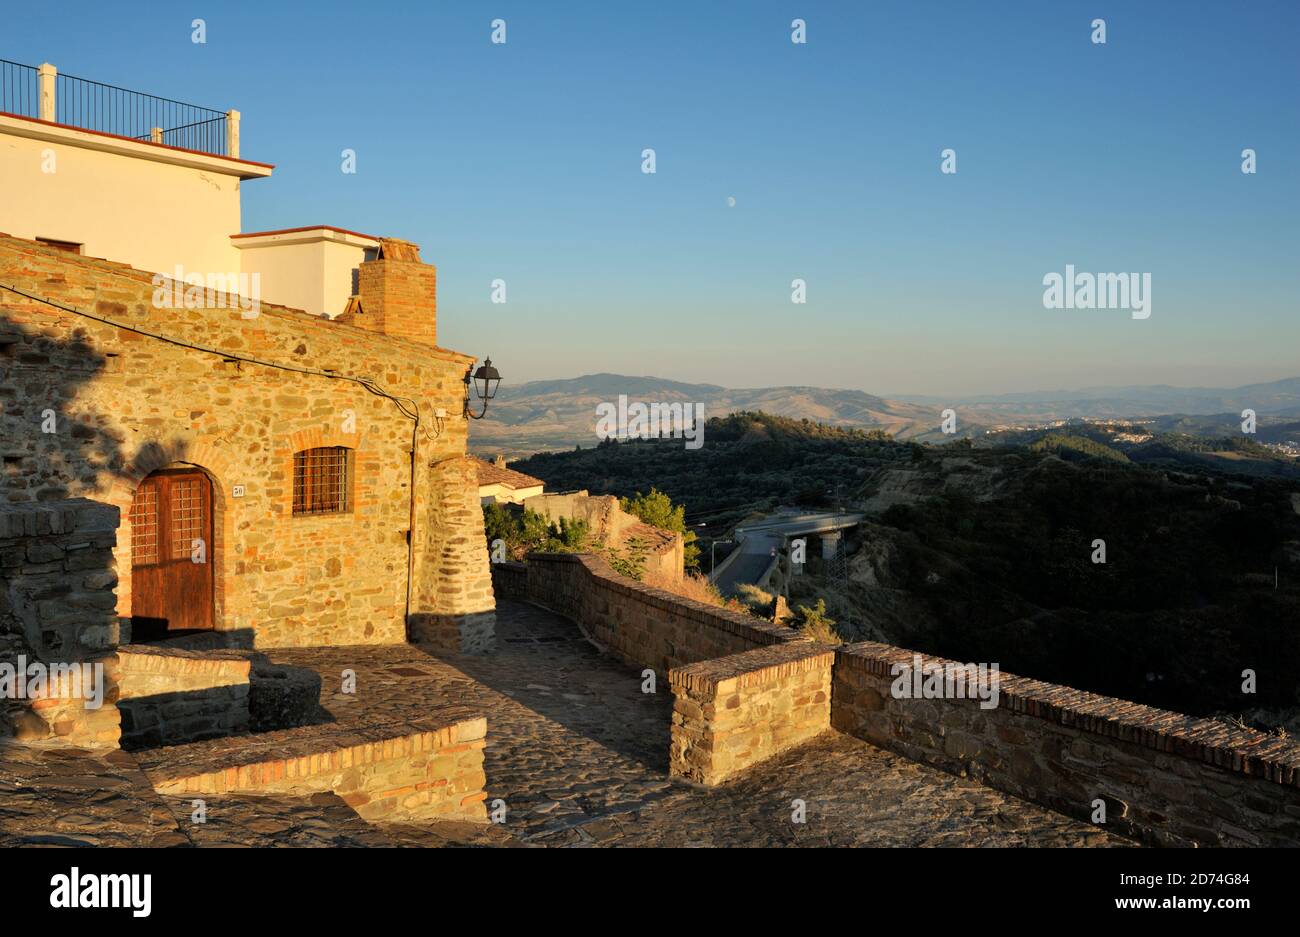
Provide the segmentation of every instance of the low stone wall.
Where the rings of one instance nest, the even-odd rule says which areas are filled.
[[[502,599],[528,601],[528,581],[526,564],[520,562],[506,561],[493,564],[491,568],[493,590],[498,601]]]
[[[200,652],[148,646],[124,646],[118,650],[116,665],[118,704],[122,722],[121,747],[131,749],[178,744],[248,732],[250,727],[249,686],[251,660],[246,652],[213,650]]]
[[[499,595],[540,605],[577,621],[593,639],[627,663],[666,673],[675,696],[670,761],[672,774],[712,785],[829,727],[908,757],[1091,822],[1103,805],[1107,829],[1155,845],[1293,845],[1300,842],[1300,742],[1008,674],[999,674],[996,706],[985,709],[978,698],[894,698],[895,665],[962,665],[873,641],[832,649],[811,644],[791,629],[685,599],[615,574],[602,559],[584,554],[533,554],[526,564],[496,564],[492,576]]]
[[[833,648],[802,642],[764,647],[675,669],[668,676],[674,695],[670,755],[670,773],[704,784],[716,785],[749,767],[816,736],[830,729],[831,681],[835,653]]]
[[[997,708],[983,709],[977,699],[896,699],[891,694],[896,665],[913,665],[913,652],[866,641],[839,649],[834,670],[831,724],[836,729],[912,759],[956,773],[1081,819],[1092,820],[1098,799],[1104,803],[1106,827],[1153,845],[1274,846],[1300,844],[1300,744],[1283,738],[1007,674],[1000,674]],[[956,663],[921,655],[924,665]]]
[[[76,666],[101,666],[104,674],[103,700],[95,707],[83,696],[58,695],[27,701],[3,701],[5,711],[0,713],[0,729],[7,728],[17,740],[25,742],[43,741],[81,748],[115,748],[119,746],[120,728],[120,714],[114,703],[115,689],[108,674],[112,663],[103,661],[85,661]]]
[[[593,640],[629,665],[651,668],[663,676],[674,668],[761,647],[802,640],[792,629],[678,596],[615,573],[603,558],[586,554],[531,554],[526,564],[526,589],[521,589],[517,571],[508,564],[494,564],[494,581],[507,586],[517,597],[552,610],[578,622]]]
[[[372,728],[343,728],[330,724],[277,731],[239,738],[201,742],[141,754],[139,763],[157,791],[169,795],[309,793],[335,792],[365,820],[439,819],[486,820],[483,757],[487,729],[486,718],[461,707],[449,707],[413,724],[395,724]]]
[[[74,661],[102,655],[120,642],[114,589],[117,584],[113,555],[119,518],[118,508],[85,499],[74,499],[57,502],[0,504],[0,633],[19,634],[43,661]]]
[[[120,638],[114,590],[117,580],[113,558],[118,520],[117,508],[85,499],[54,502],[0,504],[0,667],[16,676],[20,670],[34,678],[37,673],[68,672],[68,668],[102,677],[92,691],[73,682],[41,691],[45,697],[7,698],[0,699],[0,727],[23,741],[52,740],[79,747],[114,747],[119,741],[119,721],[111,672],[112,651]],[[35,679],[23,678],[27,687],[32,687]]]

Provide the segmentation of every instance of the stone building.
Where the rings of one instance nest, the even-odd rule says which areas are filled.
[[[475,457],[474,461],[477,477],[479,498],[483,505],[496,504],[522,504],[527,498],[542,494],[544,490],[544,481],[508,468],[504,456],[498,456],[492,463]]]
[[[272,167],[238,159],[238,113],[220,114],[219,146],[121,126],[116,134],[58,124],[44,65],[38,72],[40,113],[0,117],[0,313],[0,501],[9,503],[88,498],[120,509],[116,546],[117,612],[125,627],[113,642],[150,640],[193,631],[217,631],[228,645],[264,647],[425,641],[455,650],[485,650],[492,644],[494,603],[473,462],[467,456],[466,398],[474,357],[437,346],[435,272],[411,243],[323,226],[248,234],[238,232],[241,181],[270,175]]]
[[[671,581],[681,580],[684,573],[685,542],[681,534],[654,526],[623,510],[617,497],[610,495],[591,495],[586,490],[535,494],[523,500],[523,509],[535,512],[555,524],[562,519],[581,522],[586,525],[594,541],[605,547],[641,556],[644,570],[656,579]]]

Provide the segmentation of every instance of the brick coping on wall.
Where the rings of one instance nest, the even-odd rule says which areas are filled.
[[[1300,788],[1300,743],[1210,719],[1201,718],[1006,673],[999,674],[998,708],[1042,719],[1085,732],[1210,764],[1219,768]],[[879,677],[894,678],[893,664],[912,664],[914,655],[926,664],[962,666],[959,662],[875,642],[861,642],[838,649],[836,666],[859,667]]]
[[[251,653],[237,650],[218,649],[199,651],[143,645],[122,645],[116,649],[118,674],[221,674],[242,678],[242,682],[247,682],[251,666]]]
[[[757,648],[724,657],[699,662],[675,668],[669,674],[670,685],[682,687],[692,694],[707,694],[715,697],[784,678],[795,674],[832,666],[835,656],[835,648],[801,639],[797,642]]]

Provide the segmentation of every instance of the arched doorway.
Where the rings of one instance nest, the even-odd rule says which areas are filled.
[[[137,642],[155,640],[182,632],[214,628],[214,582],[212,486],[206,474],[198,468],[175,468],[156,471],[142,480],[136,490],[131,507],[132,605],[132,640]]]

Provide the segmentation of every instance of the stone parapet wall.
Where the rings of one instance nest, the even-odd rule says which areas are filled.
[[[894,698],[895,667],[964,665],[869,641],[832,649],[815,646],[789,628],[697,603],[615,574],[601,558],[578,554],[532,554],[526,564],[495,564],[492,578],[501,595],[534,603],[575,620],[591,638],[628,664],[667,673],[675,698],[670,759],[673,774],[712,785],[828,727],[913,759],[1091,822],[1102,806],[1107,830],[1155,845],[1293,845],[1300,842],[1300,742],[1008,674],[998,674],[996,705],[982,709],[980,698]]]
[[[835,653],[833,648],[802,642],[765,647],[673,669],[668,677],[674,696],[670,753],[670,773],[704,784],[715,785],[764,760],[818,735],[830,729],[831,679]]]
[[[650,668],[665,676],[674,668],[765,646],[803,640],[792,629],[678,596],[615,573],[603,558],[586,554],[531,554],[526,564],[527,593],[520,597],[578,621],[589,637],[629,665]],[[504,570],[496,575],[502,579],[514,573]]]
[[[177,744],[249,732],[250,656],[236,651],[194,651],[125,645],[117,651],[116,676],[118,687],[118,706],[122,719],[121,747],[131,749]]]
[[[526,564],[521,562],[506,561],[492,564],[491,571],[493,590],[497,600],[503,599],[523,601],[528,601],[528,581]]]
[[[914,652],[869,641],[839,649],[834,670],[831,718],[833,728],[920,762],[956,773],[1081,819],[1092,820],[1098,800],[1104,803],[1106,828],[1154,845],[1272,846],[1300,844],[1300,744],[1288,739],[1012,675],[1000,674],[998,707],[984,710],[977,699],[897,699],[891,693],[895,665],[912,665]],[[955,663],[921,654],[924,664]]]

